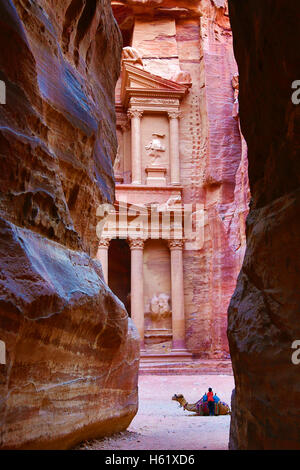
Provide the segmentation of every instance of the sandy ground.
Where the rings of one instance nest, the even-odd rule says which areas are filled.
[[[80,449],[101,450],[195,450],[199,449],[226,450],[228,446],[230,421],[230,416],[205,417],[197,416],[180,408],[178,403],[171,400],[172,395],[182,393],[189,403],[197,402],[210,385],[222,400],[230,404],[231,393],[234,386],[233,376],[221,375],[198,376],[141,376],[139,380],[139,410],[127,431],[115,435],[101,440],[82,443]]]

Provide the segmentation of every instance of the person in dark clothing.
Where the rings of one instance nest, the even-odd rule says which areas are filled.
[[[208,390],[207,397],[209,413],[210,416],[214,416],[215,403],[214,400],[212,388],[209,388]]]

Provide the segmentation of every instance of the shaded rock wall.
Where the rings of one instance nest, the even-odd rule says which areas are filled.
[[[204,244],[201,250],[184,251],[185,308],[186,324],[186,343],[189,350],[202,357],[229,357],[229,351],[226,331],[227,327],[227,310],[242,263],[245,247],[245,221],[248,211],[249,191],[247,175],[247,154],[239,128],[239,121],[234,108],[234,92],[232,80],[237,71],[233,50],[227,4],[225,0],[179,1],[168,0],[146,1],[123,0],[112,3],[114,13],[126,40],[132,35],[132,44],[142,56],[146,71],[174,80],[180,70],[189,73],[192,79],[192,87],[181,105],[182,117],[180,121],[180,145],[181,177],[184,188],[183,203],[203,204],[205,211]]]
[[[299,254],[300,234],[299,216],[300,212],[300,106],[292,103],[292,81],[299,79],[299,2],[263,1],[241,2],[237,0],[229,0],[235,52],[240,74],[240,105],[241,127],[248,145],[250,187],[252,196],[251,210],[247,222],[247,248],[243,266],[234,295],[230,303],[228,333],[236,387],[232,403],[233,410],[229,445],[231,449],[300,449],[300,415],[299,366],[292,364],[292,341],[300,339],[300,293],[299,286],[300,258]]]
[[[114,201],[112,164],[116,152],[114,88],[119,73],[121,46],[120,35],[111,13],[110,2],[106,0],[76,1],[43,0],[32,2],[4,0],[0,6],[0,79],[6,83],[7,104],[0,107],[0,338],[6,343],[6,365],[0,365],[0,448],[65,448],[85,439],[127,428],[137,409],[137,376],[139,348],[136,330],[129,321],[124,307],[104,284],[100,264],[92,259],[96,246],[96,207],[103,201]]]

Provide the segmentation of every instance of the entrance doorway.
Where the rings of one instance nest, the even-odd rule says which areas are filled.
[[[118,239],[113,239],[110,243],[108,255],[108,284],[110,288],[114,293],[124,304],[129,316],[131,316],[130,302],[131,282],[131,256],[130,249],[126,240]]]

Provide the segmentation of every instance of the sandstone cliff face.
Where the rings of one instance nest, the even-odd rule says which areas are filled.
[[[195,64],[194,55],[187,55],[186,50],[191,51],[190,32],[195,29],[190,22],[187,32],[181,35],[182,42],[180,47],[182,68],[192,70],[193,86],[186,104],[191,106],[188,119],[180,121],[185,146],[181,154],[189,153],[189,161],[187,165],[183,164],[184,183],[188,202],[194,199],[204,205],[205,211],[204,243],[203,248],[199,253],[187,253],[186,272],[192,274],[192,289],[186,284],[186,293],[188,301],[188,346],[195,351],[206,351],[210,357],[228,357],[228,345],[226,332],[227,322],[227,309],[243,259],[245,246],[245,220],[248,212],[249,192],[247,172],[247,151],[244,147],[239,127],[239,121],[234,112],[234,92],[231,79],[237,74],[237,68],[233,53],[232,36],[228,14],[227,1],[199,1],[201,12],[198,48],[199,66]],[[188,143],[188,136],[192,136],[192,141]],[[194,35],[194,52],[196,44]]]
[[[186,324],[186,343],[189,350],[202,357],[218,358],[230,356],[226,332],[227,324],[227,309],[236,284],[236,280],[241,267],[245,248],[245,220],[248,212],[249,192],[247,173],[247,152],[240,132],[232,80],[237,73],[237,66],[234,58],[227,4],[225,0],[179,1],[167,0],[147,1],[122,0],[112,2],[113,10],[125,39],[133,36],[132,45],[141,55],[146,70],[175,81],[180,71],[188,73],[192,80],[192,86],[181,105],[180,136],[181,179],[184,187],[183,202],[203,205],[205,212],[204,243],[201,250],[184,251],[185,308]]]
[[[247,250],[235,293],[230,304],[228,334],[235,378],[236,388],[233,396],[230,441],[230,449],[300,449],[300,413],[299,366],[292,364],[292,341],[300,339],[299,307],[300,303],[299,279],[300,265],[299,247],[300,179],[299,138],[300,107],[291,102],[292,82],[299,79],[299,21],[299,3],[295,1],[285,2],[258,1],[248,2],[230,0],[229,4],[235,51],[240,73],[240,104],[241,126],[248,145],[250,187],[253,198],[247,224]]]
[[[120,35],[113,18],[108,0],[78,1],[41,0],[37,2],[2,0],[0,7],[0,37],[2,46],[0,57],[0,79],[6,83],[7,104],[0,106],[0,339],[6,343],[6,365],[0,365],[0,448],[66,448],[84,439],[98,436],[126,428],[137,411],[138,338],[123,306],[104,283],[100,264],[92,260],[96,245],[96,207],[103,201],[114,201],[112,165],[116,150],[114,96],[114,86],[118,77],[121,48]]]

